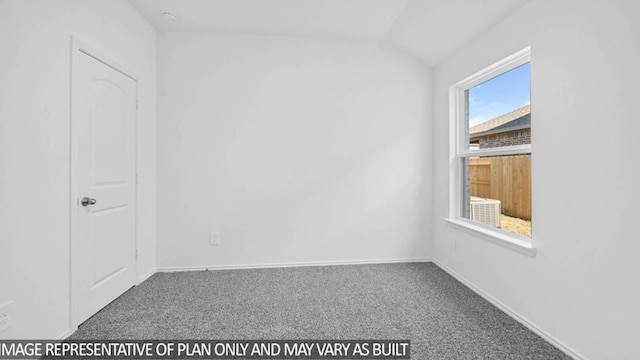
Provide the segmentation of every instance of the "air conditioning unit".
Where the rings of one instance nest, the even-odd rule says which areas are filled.
[[[499,228],[501,227],[500,217],[501,213],[501,204],[500,200],[491,199],[471,196],[470,199],[470,212],[471,220],[475,221]]]

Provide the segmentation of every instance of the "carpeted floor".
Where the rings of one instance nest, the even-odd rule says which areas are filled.
[[[372,339],[411,339],[411,359],[570,359],[566,355],[477,295],[432,263],[362,265],[159,273],[123,295],[80,326],[70,339]]]

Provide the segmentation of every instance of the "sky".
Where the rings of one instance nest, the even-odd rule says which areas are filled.
[[[521,66],[488,81],[469,89],[469,125],[470,127],[499,116],[526,105],[530,104],[530,62]]]

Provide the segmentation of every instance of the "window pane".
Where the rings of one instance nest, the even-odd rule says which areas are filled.
[[[524,155],[463,158],[462,163],[462,196],[461,217],[523,236],[531,237],[531,154]]]
[[[466,91],[467,105],[467,125],[465,129],[465,138],[468,149],[475,149],[530,144],[531,115],[530,96],[530,62],[520,66],[476,86]]]

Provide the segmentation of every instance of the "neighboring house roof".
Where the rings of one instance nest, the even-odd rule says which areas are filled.
[[[503,132],[525,128],[530,128],[531,124],[531,108],[530,104],[495,118],[484,122],[474,126],[469,129],[470,136],[475,138],[480,136]]]

